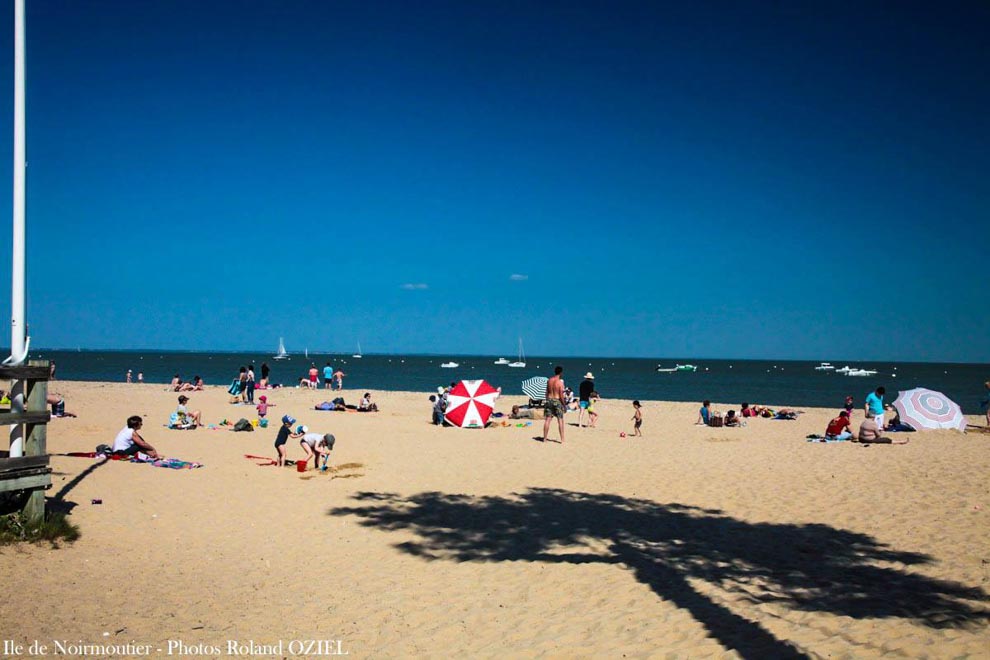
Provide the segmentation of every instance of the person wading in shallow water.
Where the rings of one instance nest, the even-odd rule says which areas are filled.
[[[554,376],[548,380],[545,398],[544,411],[545,417],[542,442],[546,442],[552,418],[557,419],[560,436],[560,443],[564,443],[564,416],[566,408],[566,403],[564,391],[565,387],[562,377],[563,367],[555,366]]]

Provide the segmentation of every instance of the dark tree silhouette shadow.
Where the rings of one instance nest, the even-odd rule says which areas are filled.
[[[721,511],[614,496],[553,489],[533,489],[510,497],[478,497],[429,492],[405,498],[397,494],[364,492],[354,496],[362,505],[330,509],[330,516],[360,516],[362,525],[390,531],[411,530],[422,539],[396,545],[402,551],[429,560],[477,561],[526,561],[560,563],[607,563],[626,566],[658,595],[689,611],[722,645],[747,657],[801,657],[805,654],[760,626],[692,588],[689,579],[700,579],[755,603],[775,602],[797,610],[827,612],[857,618],[908,618],[935,628],[982,626],[990,620],[985,590],[903,571],[889,564],[921,565],[934,561],[927,555],[891,549],[867,535],[819,524],[799,525],[745,522],[723,515]]]

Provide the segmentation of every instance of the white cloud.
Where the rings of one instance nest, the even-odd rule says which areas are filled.
[[[424,283],[405,283],[399,286],[404,290],[425,290],[429,288],[428,284]]]
[[[510,275],[509,280],[512,281],[525,281],[529,279],[529,276],[524,274],[517,274],[515,273]]]

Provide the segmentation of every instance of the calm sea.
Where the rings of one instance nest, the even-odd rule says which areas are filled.
[[[260,366],[264,361],[271,367],[271,382],[295,385],[313,363],[321,368],[327,363],[343,369],[345,390],[408,391],[431,391],[454,380],[483,378],[508,393],[521,394],[520,382],[533,375],[551,376],[554,365],[563,365],[565,381],[576,390],[585,373],[591,370],[602,397],[647,400],[741,402],[782,406],[840,407],[848,393],[860,407],[866,394],[881,384],[887,389],[887,400],[892,402],[898,391],[921,386],[944,392],[970,414],[979,414],[985,380],[990,379],[990,364],[887,363],[853,363],[848,366],[877,370],[876,377],[852,377],[814,370],[818,363],[795,361],[665,359],[575,358],[529,357],[526,369],[493,364],[498,356],[432,356],[366,355],[360,359],[338,355],[292,355],[290,360],[276,361],[266,354],[141,351],[91,351],[33,350],[30,359],[49,359],[57,361],[56,379],[123,382],[128,369],[149,383],[168,383],[175,374],[190,382],[198,374],[209,384],[229,384],[242,365],[254,364],[260,377]],[[656,373],[657,364],[672,368],[676,363],[698,365],[698,372]],[[454,360],[461,366],[453,369],[439,367],[445,361]]]

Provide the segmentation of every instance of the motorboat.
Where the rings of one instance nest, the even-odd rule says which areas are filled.
[[[834,366],[827,362],[823,362],[819,364],[821,365],[815,367],[814,369],[820,371],[826,371],[835,370]]]
[[[841,373],[848,374],[848,372],[852,370],[848,365],[841,368],[835,370],[836,373]]]
[[[507,365],[511,363],[508,359],[500,357],[498,360],[494,361],[494,364],[499,365]]]
[[[656,372],[661,373],[672,373],[677,371],[678,369],[676,367],[670,368],[666,368],[660,367],[662,366],[658,364],[656,368]]]
[[[872,376],[878,373],[876,370],[856,369],[852,369],[845,373],[848,376],[858,376],[863,377],[868,376]]]
[[[674,370],[681,372],[696,372],[698,368],[696,365],[687,364],[683,365],[677,364]]]
[[[278,360],[289,360],[290,358],[289,354],[286,352],[282,336],[281,338],[280,336],[278,350],[277,354],[273,356],[273,359]]]
[[[457,368],[461,365],[458,363],[451,361],[447,361],[449,362],[445,362],[441,363],[440,367],[443,368]]]

